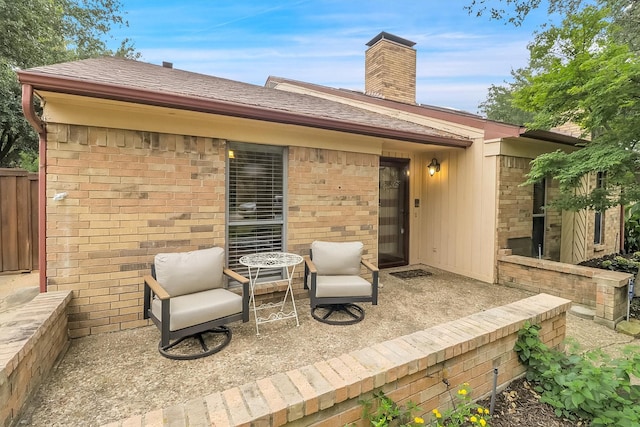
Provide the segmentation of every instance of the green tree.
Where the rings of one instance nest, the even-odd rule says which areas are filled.
[[[584,2],[583,0],[549,0],[545,1],[539,0],[501,0],[496,3],[494,0],[473,0],[464,8],[471,14],[475,14],[479,17],[488,14],[491,19],[505,21],[517,26],[519,26],[533,10],[542,7],[546,7],[548,14],[569,14],[577,11]],[[633,2],[637,0],[629,0]]]
[[[0,165],[6,167],[14,166],[20,163],[19,152],[23,152],[27,155],[37,155],[37,136],[34,130],[26,120],[22,114],[21,99],[21,91],[14,71],[9,67],[0,65]]]
[[[514,94],[515,105],[536,114],[528,127],[546,129],[569,122],[579,124],[591,140],[580,150],[570,153],[558,151],[540,156],[533,161],[527,184],[536,182],[545,177],[556,178],[560,184],[561,196],[554,204],[560,208],[578,210],[583,208],[604,209],[608,207],[640,200],[639,166],[640,158],[637,146],[640,129],[640,60],[628,44],[621,42],[622,27],[613,22],[610,9],[589,6],[576,13],[568,15],[560,26],[553,26],[538,34],[531,45],[529,66],[516,73],[523,84]],[[606,186],[581,195],[575,191],[584,175],[590,172],[606,172]]]
[[[491,85],[488,90],[487,99],[479,104],[479,109],[488,119],[501,122],[519,125],[523,125],[533,120],[533,113],[523,110],[514,105],[514,100],[513,95],[517,88],[517,84],[505,82],[505,85]]]
[[[126,25],[121,15],[121,4],[119,0],[0,0],[0,27],[2,34],[0,41],[0,166],[11,167],[20,164],[22,159],[30,159],[37,154],[37,136],[23,116],[21,105],[21,91],[15,71],[16,69],[33,67],[108,54],[115,54],[135,58],[139,57],[128,39],[122,41],[119,49],[115,52],[110,51],[106,44],[112,27]]]

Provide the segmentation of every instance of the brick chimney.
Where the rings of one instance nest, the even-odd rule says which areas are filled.
[[[415,43],[385,32],[382,32],[367,43],[368,48],[365,53],[365,94],[382,97],[387,99],[410,104],[416,104],[416,52],[413,48]]]

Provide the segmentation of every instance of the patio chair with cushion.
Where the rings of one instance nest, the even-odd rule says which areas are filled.
[[[332,242],[314,241],[311,246],[309,257],[305,258],[304,288],[309,290],[312,316],[318,321],[334,325],[344,325],[353,324],[363,320],[365,314],[363,308],[355,303],[360,302],[370,302],[377,306],[379,269],[362,258],[363,246],[362,242]],[[372,278],[371,283],[361,276],[361,265],[371,272]]]
[[[161,331],[161,338],[158,348],[163,356],[173,359],[194,359],[210,355],[219,351],[230,342],[232,335],[231,331],[226,325],[231,322],[249,320],[249,280],[242,276],[224,267],[224,249],[217,247],[207,249],[176,253],[160,253],[155,256],[150,275],[144,276],[144,318],[150,318]],[[242,296],[227,289],[225,276],[242,284]],[[194,337],[200,345],[195,345],[191,342],[183,343],[186,339]]]

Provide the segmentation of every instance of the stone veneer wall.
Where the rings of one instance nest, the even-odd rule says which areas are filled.
[[[49,374],[57,359],[66,348],[68,341],[67,306],[71,298],[71,291],[42,293],[15,311],[12,320],[2,325],[3,336],[0,343],[0,426],[6,427],[15,422],[23,406],[32,394]]]
[[[498,259],[498,283],[534,292],[543,292],[569,299],[576,303],[595,308],[596,312],[594,318],[596,322],[612,328],[626,315],[628,285],[631,274],[574,265],[520,256],[512,255],[510,250],[501,250]]]
[[[445,374],[451,389],[455,390],[463,383],[468,382],[473,390],[473,397],[478,398],[491,393],[495,368],[498,373],[497,383],[503,387],[526,371],[513,350],[519,328],[527,321],[541,324],[541,341],[552,347],[560,347],[565,337],[566,327],[566,313],[571,301],[550,295],[540,294],[508,305],[491,309],[391,340],[345,354],[341,356],[264,378],[167,408],[156,410],[107,425],[113,427],[190,425],[239,426],[280,426],[285,424],[293,426],[340,427],[352,423],[364,427],[368,426],[368,421],[362,419],[361,399],[370,399],[374,391],[382,390],[391,398],[400,403],[411,401],[419,405],[427,422],[433,408],[445,409],[450,404],[449,391],[443,381]]]
[[[74,293],[69,309],[69,330],[72,337],[144,326],[149,323],[142,318],[143,275],[148,274],[154,255],[160,252],[188,251],[211,246],[225,246],[226,141],[220,139],[47,123],[47,247],[46,272],[49,291],[70,290]],[[295,147],[290,147],[288,165],[287,250],[307,256],[312,240],[362,240],[366,249],[365,258],[375,262],[377,258],[377,226],[378,156],[374,155]],[[284,287],[280,285],[258,289],[261,298]],[[52,200],[53,195],[65,191],[68,197],[59,201]],[[296,280],[294,292],[303,293],[301,280]]]

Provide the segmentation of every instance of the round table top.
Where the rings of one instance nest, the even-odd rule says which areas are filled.
[[[269,268],[275,268],[288,267],[299,264],[303,261],[302,257],[296,254],[281,252],[266,252],[262,253],[258,253],[243,256],[239,259],[239,263],[248,267]]]

